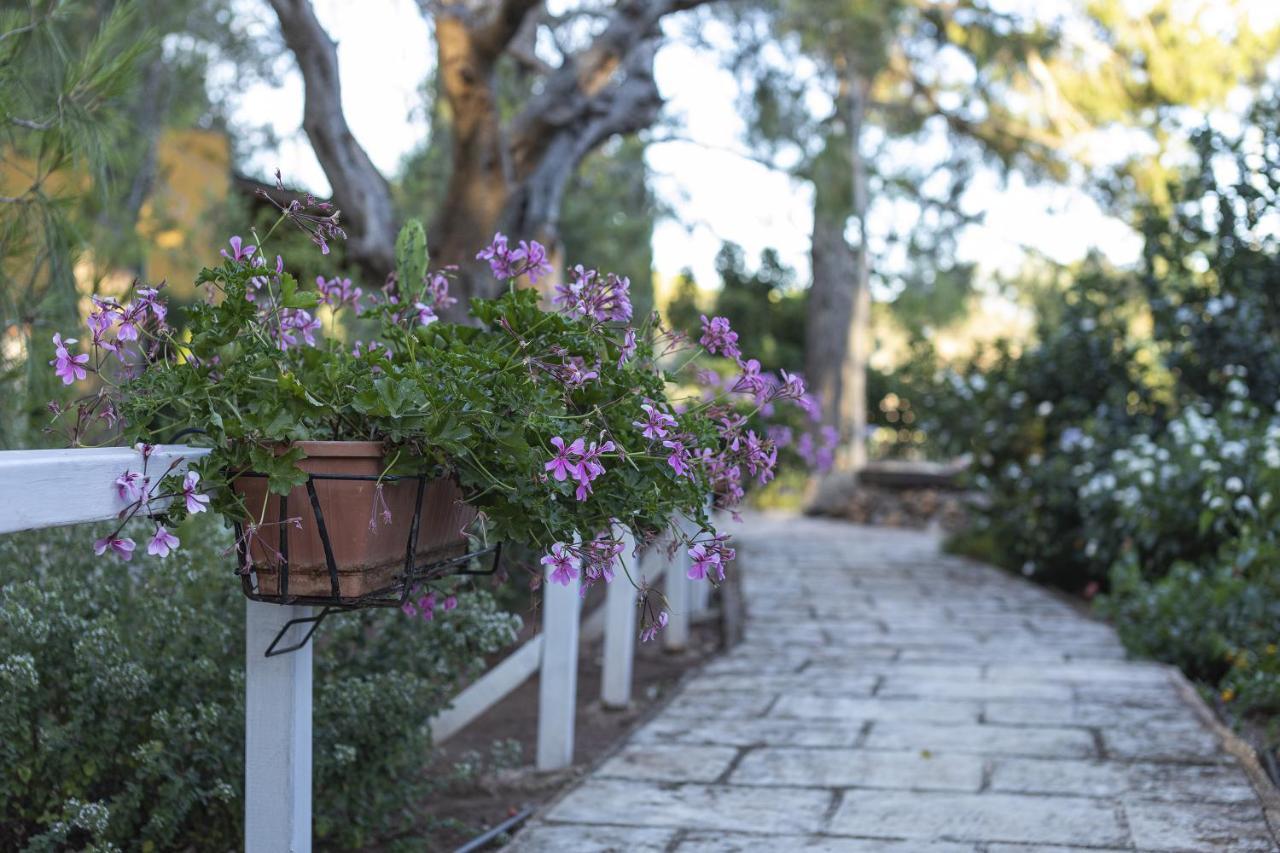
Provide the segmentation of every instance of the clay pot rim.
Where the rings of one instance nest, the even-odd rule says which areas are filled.
[[[339,457],[344,458],[383,458],[385,449],[383,442],[377,441],[338,441],[309,440],[291,442],[281,445],[282,452],[290,447],[297,447],[303,450],[307,458]]]

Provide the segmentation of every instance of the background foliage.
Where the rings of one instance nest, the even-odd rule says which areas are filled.
[[[1176,664],[1214,689],[1228,709],[1267,721],[1273,748],[1280,737],[1280,662],[1276,655],[1280,607],[1277,499],[1280,495],[1279,328],[1275,300],[1280,261],[1270,223],[1280,150],[1273,139],[1276,99],[1261,100],[1244,128],[1232,135],[1206,128],[1196,134],[1192,164],[1166,187],[1170,205],[1146,204],[1141,221],[1145,244],[1143,268],[1130,274],[1089,262],[1062,288],[1041,294],[1041,321],[1033,342],[1022,347],[1004,341],[939,370],[934,356],[922,350],[896,386],[923,411],[934,452],[970,455],[972,484],[984,499],[974,526],[953,544],[1030,576],[1099,599],[1132,650]]]

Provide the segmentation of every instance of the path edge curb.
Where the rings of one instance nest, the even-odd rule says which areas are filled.
[[[1275,841],[1280,845],[1280,790],[1272,781],[1259,762],[1252,746],[1221,721],[1182,671],[1172,665],[1164,665],[1170,678],[1183,700],[1209,729],[1218,737],[1226,751],[1238,760],[1245,772],[1261,804],[1264,818]]]

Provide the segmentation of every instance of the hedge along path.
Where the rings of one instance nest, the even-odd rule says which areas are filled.
[[[508,849],[519,851],[716,851],[761,850],[917,853],[1012,853],[1032,850],[1279,851],[1277,796],[1240,743],[1216,723],[1182,676],[1167,666],[1128,659],[1111,629],[1045,589],[979,563],[940,554],[938,539],[925,533],[858,527],[837,522],[767,515],[733,526],[749,612],[744,643],[689,678],[669,705],[580,783],[545,809]]]

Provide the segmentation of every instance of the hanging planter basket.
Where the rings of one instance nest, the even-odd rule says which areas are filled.
[[[490,574],[497,570],[498,546],[471,553],[462,531],[476,519],[476,510],[465,503],[455,479],[381,475],[385,467],[381,442],[308,441],[296,443],[307,455],[299,464],[309,479],[286,495],[269,495],[266,475],[247,473],[234,478],[232,489],[242,497],[251,517],[236,524],[237,558],[245,595],[252,600],[283,604],[319,605],[337,609],[401,605],[422,583],[453,574]]]

